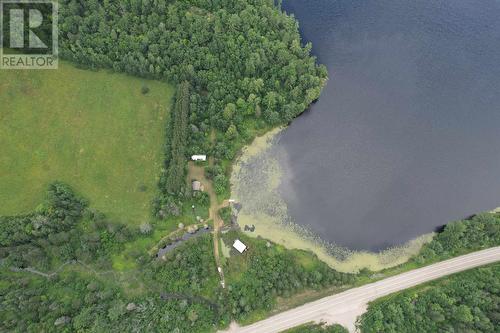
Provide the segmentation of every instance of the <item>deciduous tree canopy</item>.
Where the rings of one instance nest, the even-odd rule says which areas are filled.
[[[263,129],[287,122],[302,112],[318,97],[327,78],[326,67],[315,64],[315,58],[310,55],[311,45],[302,46],[296,20],[282,12],[271,0],[231,0],[219,1],[197,0],[165,2],[156,0],[96,1],[63,0],[60,7],[60,53],[62,57],[90,68],[102,67],[145,77],[171,81],[180,85],[170,128],[172,132],[166,147],[166,166],[160,185],[161,195],[155,205],[155,214],[160,218],[168,210],[167,206],[177,205],[172,197],[182,193],[186,158],[191,154],[209,153],[219,159],[233,160],[237,149],[254,136],[257,129]],[[214,179],[218,195],[228,195],[227,168]],[[210,142],[211,129],[217,129],[216,142]]]
[[[499,288],[500,284],[500,265],[496,264],[488,267],[475,269],[467,272],[454,275],[435,282],[376,301],[369,306],[368,311],[361,317],[360,324],[361,332],[385,332],[389,333],[418,332],[497,332],[500,322],[499,302],[500,296]]]

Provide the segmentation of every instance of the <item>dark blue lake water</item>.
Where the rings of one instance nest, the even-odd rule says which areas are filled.
[[[500,206],[500,0],[391,0],[314,0],[284,0],[283,8],[299,19],[303,40],[313,42],[313,54],[328,68],[330,79],[318,103],[292,123],[282,136],[277,146],[288,154],[279,161],[287,172],[280,189],[289,207],[289,213],[297,223],[307,226],[326,240],[354,249],[377,250],[402,243],[449,221]]]

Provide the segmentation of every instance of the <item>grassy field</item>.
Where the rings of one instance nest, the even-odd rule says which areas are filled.
[[[81,70],[63,62],[57,70],[21,71],[0,71],[0,215],[12,215],[32,211],[42,200],[49,182],[59,180],[67,183],[83,196],[89,198],[91,206],[105,213],[111,218],[138,225],[150,216],[151,200],[155,192],[162,161],[162,153],[166,124],[173,95],[173,87],[166,84],[103,71],[96,72]],[[145,85],[151,90],[146,94],[142,94],[141,89]]]

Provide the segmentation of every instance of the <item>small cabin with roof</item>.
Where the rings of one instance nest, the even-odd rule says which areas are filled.
[[[238,239],[236,239],[233,244],[233,246],[238,252],[242,253],[247,250],[247,246]]]

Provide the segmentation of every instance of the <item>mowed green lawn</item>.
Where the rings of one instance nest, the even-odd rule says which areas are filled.
[[[42,202],[48,183],[58,180],[68,183],[80,194],[89,199],[91,206],[103,212],[111,218],[138,225],[149,218],[151,202],[156,190],[156,184],[161,168],[166,124],[173,95],[173,87],[166,84],[103,71],[95,72],[78,69],[63,61],[57,70],[0,71],[0,215],[10,215],[29,212]],[[140,91],[144,84],[151,90],[145,95]]]

